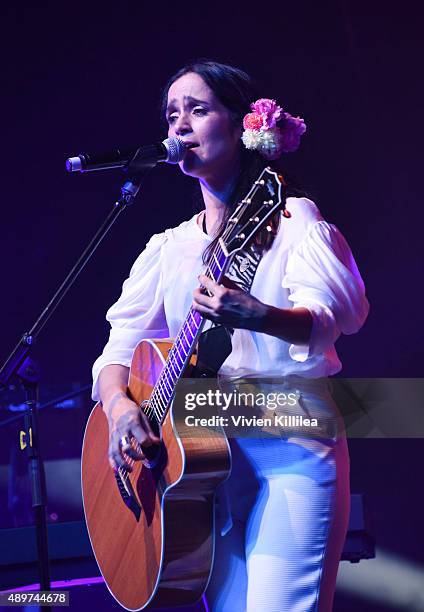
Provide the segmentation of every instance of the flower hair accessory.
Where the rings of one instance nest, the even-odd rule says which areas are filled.
[[[247,149],[256,150],[267,159],[274,160],[280,157],[282,153],[293,152],[299,147],[300,142],[300,138],[306,130],[306,126],[303,119],[299,117],[293,117],[278,106],[275,100],[267,99],[260,99],[250,105],[253,112],[246,115],[243,120],[243,126],[245,130],[242,135],[242,140]],[[281,123],[277,128],[277,122]]]

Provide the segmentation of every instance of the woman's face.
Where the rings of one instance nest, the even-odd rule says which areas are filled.
[[[195,73],[187,73],[173,83],[168,92],[166,118],[168,122],[168,137],[177,137],[187,143],[194,143],[197,147],[187,151],[183,161],[179,163],[181,170],[186,174],[206,181],[227,180],[236,170],[239,158],[240,142],[242,128],[234,125],[229,112],[216,97],[214,93],[199,75]]]

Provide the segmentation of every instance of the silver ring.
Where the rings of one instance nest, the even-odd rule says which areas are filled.
[[[128,435],[123,435],[120,440],[120,444],[122,449],[122,451],[126,452],[130,447],[131,449],[131,444],[130,439]]]

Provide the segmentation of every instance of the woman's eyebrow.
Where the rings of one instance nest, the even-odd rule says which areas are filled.
[[[210,104],[205,100],[202,100],[189,96],[185,97],[185,99],[191,104],[199,104],[206,105]]]
[[[187,106],[190,106],[198,104],[207,105],[208,107],[209,103],[207,101],[198,99],[191,96],[184,96],[184,101]],[[176,108],[177,104],[178,101],[176,99],[172,99],[169,103],[166,109],[167,114],[171,109],[172,109]]]

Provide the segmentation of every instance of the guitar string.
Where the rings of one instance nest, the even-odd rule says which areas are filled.
[[[186,324],[193,341],[204,317],[200,317],[199,323],[194,337],[189,322],[188,324],[189,314],[197,325],[191,306],[189,312],[177,336],[176,341],[171,349],[171,350],[164,368],[155,386],[154,392],[152,394],[151,401],[153,398],[153,405],[150,409],[151,402],[149,402],[149,407],[144,414],[150,419],[154,412],[156,418],[160,423],[166,411],[173,393],[171,392],[170,396],[166,399],[164,409],[155,405],[156,398],[154,397],[156,388],[160,386],[161,380],[162,378],[166,379],[166,371],[168,363],[172,363],[174,356],[171,352],[174,348],[175,345],[178,351],[178,340],[179,340],[184,354],[187,357],[190,351],[190,344],[184,332],[184,327]],[[219,253],[220,247],[221,245],[218,243],[212,254],[206,270],[205,274],[211,273],[213,281],[214,280],[219,278],[219,272],[221,272],[223,268],[218,264],[220,260],[216,253],[217,250],[219,254],[223,255],[223,252]],[[118,471],[122,477],[126,480],[128,479],[129,475],[128,471],[118,467]],[[183,332],[187,343],[188,353],[186,354],[184,350],[184,343],[180,340],[181,332]],[[184,368],[184,360],[181,365],[175,357],[176,364],[181,368],[180,376]],[[233,229],[232,228],[229,224],[223,234],[222,238]],[[243,204],[247,204],[248,197],[246,197],[236,210],[238,212],[240,208]],[[131,458],[129,458],[128,464],[132,467],[136,461]],[[262,211],[263,206],[256,212],[256,216]],[[256,185],[260,184],[260,177],[256,183]],[[156,417],[159,410],[160,418]],[[218,274],[215,278],[215,273],[218,269]],[[135,444],[140,448],[139,442]],[[242,229],[243,232],[247,224]],[[174,383],[171,375],[171,381]],[[176,379],[177,381],[179,376],[178,375]],[[132,444],[132,439],[130,443]]]
[[[158,387],[163,389],[165,381],[169,383],[167,376],[167,372],[169,372],[172,383],[176,382],[181,375],[184,368],[184,364],[190,352],[191,346],[201,324],[203,318],[190,307],[189,312],[181,327],[173,346],[170,351],[164,368],[157,382]],[[166,402],[164,411],[161,406],[157,406],[157,401],[155,390],[153,390],[151,400],[152,409],[145,412],[148,417],[154,414],[158,421],[161,421],[165,413],[167,404],[170,400],[172,396],[169,392],[165,393]],[[205,273],[212,275],[212,278],[216,278],[217,267],[214,263],[213,267],[209,265]],[[196,325],[194,334],[189,321],[190,316]],[[172,367],[175,377],[174,382],[172,374],[167,366]],[[178,346],[180,346],[185,358],[181,357]],[[181,360],[181,364],[175,352],[176,350]],[[174,362],[177,366],[176,371],[173,367]],[[192,337],[189,341],[187,334]],[[183,335],[185,342],[181,339]],[[196,315],[199,317],[197,320]]]
[[[218,251],[218,254],[223,254],[223,252],[219,253],[219,248],[217,248],[213,251],[211,259],[211,264],[209,264],[205,273],[208,275],[208,273],[212,274],[212,279],[218,278],[219,274],[222,270],[218,263],[219,259],[216,254],[215,251]],[[155,405],[153,402],[153,408],[149,410],[149,408],[145,413],[148,418],[151,418],[152,414],[155,413],[156,419],[160,421],[164,414],[172,396],[172,392],[167,399],[165,394],[165,398],[168,400],[165,403],[165,407],[163,413],[161,408],[159,408],[159,412],[161,415],[160,419],[158,419],[157,414],[158,406],[155,410]],[[124,468],[118,468],[118,471],[121,477],[126,481],[128,480],[129,476],[129,472]],[[135,460],[130,457],[126,462],[131,468],[135,465]],[[188,315],[184,321],[181,329],[184,329],[184,325],[186,325],[188,319]],[[164,376],[161,375],[160,378],[166,378],[165,365],[164,371],[163,369],[162,374],[165,372]],[[140,449],[140,444],[136,441],[136,450]],[[183,370],[183,363],[179,364],[178,360],[176,360],[178,366],[180,366]],[[187,326],[190,330],[190,334],[194,340],[194,337],[191,332],[191,329],[187,323]],[[187,342],[188,350],[190,345],[185,334],[184,335]],[[180,343],[184,353],[184,346],[180,338]],[[189,313],[193,318],[192,308],[190,308]],[[203,318],[200,316],[199,328]],[[181,330],[177,336],[177,340],[180,337]],[[133,447],[133,439],[129,442]],[[218,274],[215,278],[215,274],[218,270]],[[154,402],[156,398],[152,395]],[[170,357],[169,355],[168,357],[167,364]],[[188,354],[187,352],[186,356],[187,358]],[[149,406],[150,408],[150,401]]]
[[[155,396],[156,396],[155,391],[153,391],[149,404],[149,408],[153,403],[153,409],[147,409],[145,413],[148,419],[150,419],[154,412],[157,420],[161,420],[157,416],[157,412],[158,408],[157,405],[155,406],[157,400]],[[217,278],[219,277],[214,275],[222,269],[217,265],[215,261],[211,261],[212,266],[208,263],[206,275],[211,274],[213,279]],[[129,472],[124,468],[119,467],[118,471],[121,477],[126,481],[129,477]],[[129,465],[132,468],[136,462],[133,458],[129,457],[125,464]],[[216,251],[218,255],[223,253],[222,249],[220,249],[220,245],[217,245],[213,252],[214,256]],[[170,396],[165,404],[165,409],[163,413],[159,408],[160,413],[162,413],[160,418],[162,418],[170,401]],[[140,445],[137,441],[135,444],[136,450],[140,450]],[[194,318],[193,310],[190,306],[189,314]],[[161,375],[156,384],[155,389],[159,382],[159,388],[160,386],[160,379],[162,378],[162,373]],[[200,316],[199,321],[198,330],[202,321],[203,317]],[[183,369],[184,362],[180,365],[177,360],[177,364]],[[133,446],[133,437],[129,443]],[[180,335],[180,331],[177,336],[176,343]],[[185,354],[184,346],[181,342],[183,351]],[[186,321],[184,321],[182,328],[183,328]],[[218,261],[220,259],[217,257]]]
[[[169,358],[168,354],[168,359],[156,384],[149,402],[148,409],[144,412],[149,420],[150,420],[154,413],[156,418],[159,422],[164,415],[169,404],[171,397],[171,395],[165,404],[165,409],[163,413],[159,412],[162,416],[158,418],[155,407],[155,404],[151,409],[152,400],[156,403],[155,390],[158,385],[160,386],[160,381],[166,368]],[[129,477],[129,472],[124,468],[119,467],[117,471],[118,471],[121,477],[126,481]],[[217,267],[215,263],[213,267],[210,267],[208,262],[206,274],[209,272],[214,275],[217,270]],[[125,462],[132,468],[136,462],[133,458],[129,457],[128,461]],[[136,441],[135,445],[138,451],[141,445],[137,442]],[[200,316],[199,327],[202,321],[203,317]],[[176,343],[180,335],[180,332],[179,332],[176,339]],[[190,307],[189,314],[194,310]],[[183,323],[181,330],[182,329],[188,317],[186,319]],[[133,437],[130,442],[130,444],[133,445]],[[216,247],[213,252],[214,254],[216,250],[220,250]],[[183,369],[184,361],[181,365],[182,370]],[[185,353],[183,344],[182,346],[183,352]],[[212,278],[216,278],[213,275]],[[186,356],[188,356],[188,352]]]
[[[189,312],[184,321],[178,333],[175,341],[169,352],[165,365],[156,383],[148,403],[146,411],[143,411],[149,420],[154,415],[159,424],[162,424],[162,419],[166,412],[171,400],[173,394],[172,387],[170,396],[165,398],[165,403],[164,408],[157,404],[159,398],[163,399],[160,395],[156,398],[158,388],[163,387],[162,379],[169,383],[166,371],[170,369],[168,366],[174,358],[177,365],[182,369],[176,378],[176,382],[184,369],[184,363],[190,352],[190,345],[195,338],[204,318],[201,315],[196,332],[193,337],[191,328],[188,320],[190,315],[197,326],[194,312],[191,306]],[[225,265],[221,267],[219,255],[225,255],[219,242],[212,252],[204,274],[213,280],[217,280]],[[258,190],[263,184],[261,180],[264,170],[246,197],[239,205],[236,209],[221,237],[223,241],[233,229],[234,223],[230,224],[231,219],[233,219],[243,205],[247,206],[250,205],[249,198],[254,190]],[[179,355],[181,357],[178,350],[178,340],[186,357],[180,364],[174,354],[174,347],[176,347]],[[126,469],[119,467],[117,470],[126,481],[129,477],[129,473]],[[184,332],[185,324],[189,330],[193,340],[189,342]],[[184,345],[180,337],[183,332],[187,343],[188,352],[185,354]],[[263,204],[255,213],[256,216],[261,213],[264,207],[269,206],[269,204]],[[131,468],[135,465],[135,460],[129,457],[127,463]],[[242,234],[248,224],[251,220],[239,230],[239,235]],[[140,444],[136,441],[136,447],[141,448]],[[130,440],[131,446],[134,438]],[[172,385],[174,383],[171,375]],[[217,276],[214,275],[218,272]]]

